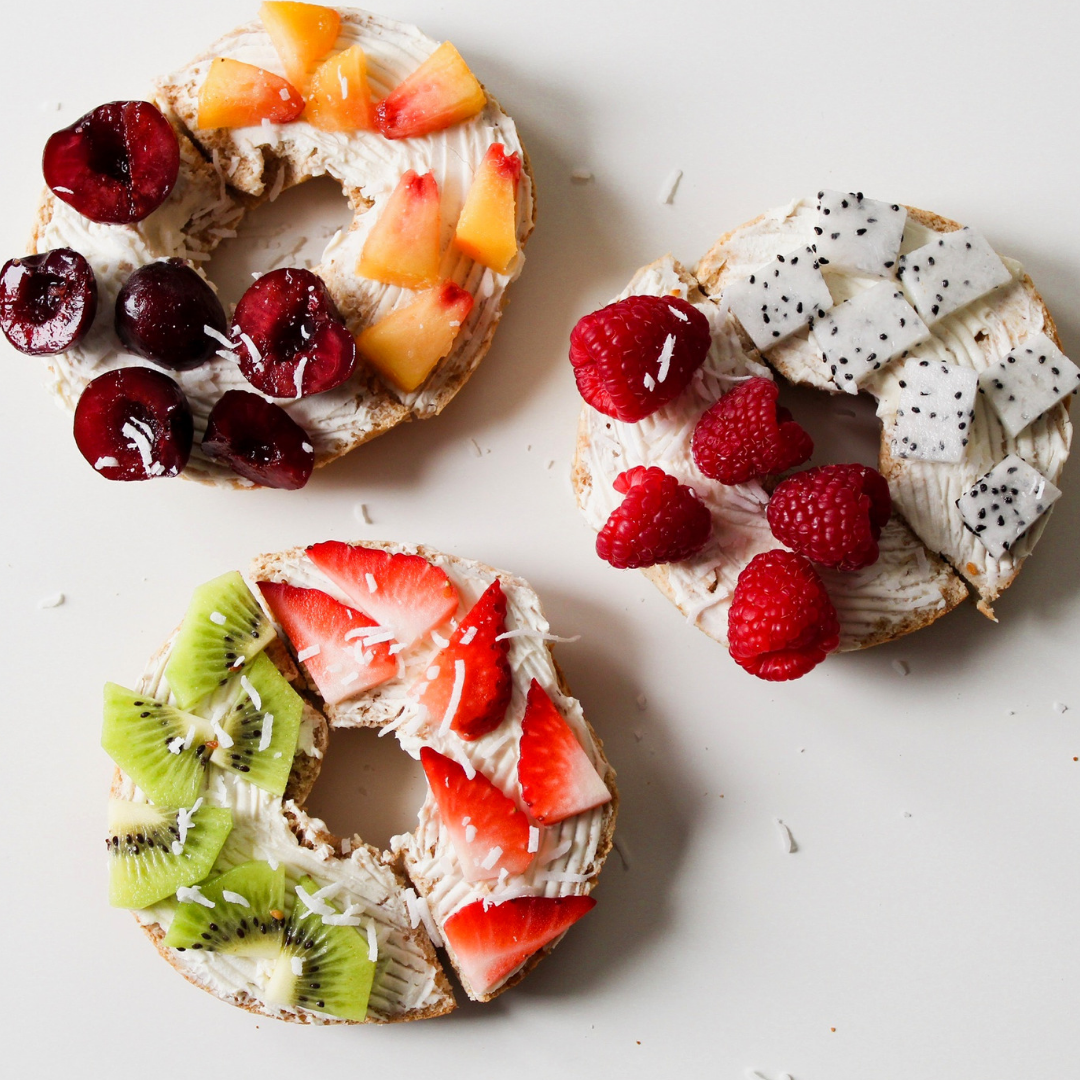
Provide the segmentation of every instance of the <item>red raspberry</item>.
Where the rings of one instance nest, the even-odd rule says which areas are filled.
[[[619,474],[614,483],[615,489],[626,496],[621,504],[610,516],[598,535],[596,545],[597,554],[616,568],[639,568],[661,563],[680,561],[699,551],[709,539],[712,527],[711,514],[692,489],[679,483],[676,478],[655,467],[638,466]]]
[[[837,464],[810,469],[796,474],[778,484],[768,504],[767,517],[774,536],[782,543],[817,563],[842,571],[854,571],[873,564],[878,558],[878,538],[891,513],[891,500],[887,482],[876,470],[857,464]]]
[[[627,422],[639,421],[679,395],[687,386],[695,370],[703,363],[712,340],[707,317],[687,301],[673,296],[634,295],[581,318],[570,335],[570,357],[579,391],[587,403],[605,415]]]
[[[700,418],[693,433],[692,450],[695,463],[704,475],[728,485],[743,483],[757,477],[784,472],[808,460],[813,451],[813,442],[787,409],[776,405],[779,389],[775,383],[763,377],[755,377],[735,386]]]
[[[729,613],[728,632],[730,654],[739,665],[752,674],[769,681],[791,680],[806,674],[839,645],[839,626],[836,612],[818,575],[808,560],[800,554],[778,549],[756,555],[738,577]]]

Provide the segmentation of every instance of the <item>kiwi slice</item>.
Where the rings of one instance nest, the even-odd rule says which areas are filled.
[[[107,847],[109,855],[109,901],[113,906],[137,909],[148,906],[174,894],[179,887],[192,885],[207,877],[232,827],[232,813],[227,809],[202,806],[198,799],[190,809],[170,809],[119,799],[110,799]]]
[[[232,681],[235,693],[223,716],[219,720],[218,745],[209,758],[212,763],[224,769],[234,771],[251,783],[280,797],[284,792],[295,755],[303,706],[302,700],[265,654],[260,654],[244,666],[241,675]]]
[[[191,806],[199,795],[209,753],[206,743],[215,736],[207,720],[109,682],[105,687],[102,745],[116,763],[155,804],[166,806]]]
[[[270,1003],[322,1012],[342,1019],[358,1021],[366,1018],[368,1001],[376,967],[369,957],[367,942],[357,927],[345,925],[327,925],[320,914],[314,912],[297,896],[284,934],[283,945],[267,988],[266,998]],[[316,883],[305,876],[297,887],[310,896],[318,891]],[[334,906],[321,899],[318,906]]]
[[[281,948],[284,913],[285,870],[280,866],[275,871],[265,861],[250,861],[201,884],[199,893],[214,906],[194,902],[180,903],[164,940],[164,944],[182,951],[186,949],[213,951],[256,957],[276,958]]]
[[[272,626],[238,571],[231,571],[195,589],[164,673],[180,708],[189,709],[242,668],[246,662],[259,653],[275,635]]]

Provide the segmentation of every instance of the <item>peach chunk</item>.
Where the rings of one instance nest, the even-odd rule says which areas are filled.
[[[386,138],[395,139],[425,135],[445,128],[474,116],[484,108],[486,97],[482,87],[452,44],[446,41],[410,76],[381,101],[376,109],[377,126]]]
[[[200,129],[246,127],[260,124],[264,119],[276,124],[288,123],[298,118],[304,107],[304,101],[299,92],[287,81],[263,69],[228,58],[214,60],[200,90],[197,124]]]
[[[421,288],[435,284],[439,280],[440,257],[440,197],[437,183],[431,172],[421,176],[409,169],[402,177],[381,213],[364,245],[357,271],[361,276],[385,283],[411,288]]]
[[[295,86],[306,92],[312,66],[328,54],[337,40],[341,21],[337,10],[316,4],[268,0],[260,6],[260,17],[282,62],[288,79]]]
[[[447,282],[423,293],[409,305],[393,312],[357,336],[357,344],[361,353],[383,378],[404,392],[412,392],[422,384],[441,359],[449,353],[464,321],[473,307],[473,296],[454,282]]]
[[[516,202],[516,195],[522,164],[518,153],[507,155],[503,144],[495,143],[489,148],[476,173],[469,190],[456,227],[455,240],[457,247],[468,256],[499,273],[506,272],[518,252]]]
[[[354,46],[330,57],[317,66],[310,79],[305,117],[314,127],[327,131],[374,130],[374,108],[367,76],[366,56],[360,46]]]

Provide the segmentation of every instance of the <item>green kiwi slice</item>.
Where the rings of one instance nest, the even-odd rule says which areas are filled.
[[[238,571],[231,571],[195,589],[164,673],[180,708],[189,710],[204,697],[235,674],[275,636],[272,626]]]
[[[266,998],[272,1004],[303,1008],[354,1021],[364,1020],[376,966],[370,958],[366,939],[357,927],[346,925],[326,925],[323,915],[313,911],[298,897],[301,888],[309,897],[318,893],[318,885],[306,876],[300,882],[291,915],[285,929],[282,949],[267,987]],[[321,909],[338,910],[324,898],[316,898],[316,906]]]
[[[213,951],[253,957],[276,958],[281,948],[284,919],[285,870],[280,866],[275,870],[266,862],[252,860],[201,884],[199,890],[204,903],[193,901],[180,903],[163,943],[182,951],[186,949]]]
[[[148,906],[174,894],[180,888],[203,880],[210,871],[232,827],[232,813],[227,809],[202,806],[198,799],[190,809],[170,809],[115,798],[110,800],[108,848],[109,860],[109,901],[113,906],[137,909]]]

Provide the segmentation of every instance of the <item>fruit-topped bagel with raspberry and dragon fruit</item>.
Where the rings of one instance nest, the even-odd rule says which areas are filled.
[[[826,190],[754,219],[722,237],[691,272],[669,256],[639,270],[616,302],[581,319],[571,336],[570,357],[583,405],[572,477],[579,506],[597,534],[597,553],[616,567],[639,566],[699,629],[727,646],[737,663],[763,679],[780,680],[803,676],[831,652],[875,646],[931,624],[971,595],[983,614],[1014,580],[1045,528],[1072,440],[1068,403],[1080,384],[1080,369],[1063,355],[1053,320],[1021,264],[998,255],[980,233],[931,213],[850,193]],[[841,462],[808,469],[813,441],[789,410],[778,404],[777,377],[835,395],[866,393],[874,399],[882,427],[878,470]]]
[[[179,475],[217,485],[301,487],[316,468],[403,422],[437,416],[465,383],[491,345],[512,282],[521,272],[535,209],[531,169],[513,122],[481,85],[451,42],[435,42],[414,27],[358,10],[272,0],[261,5],[258,19],[221,37],[194,61],[157,83],[151,101],[118,101],[99,106],[48,140],[42,162],[47,189],[38,210],[28,256],[9,260],[0,276],[0,326],[16,349],[45,359],[51,389],[75,415],[75,442],[93,469],[110,480],[136,480]],[[349,226],[332,237],[318,266],[269,268],[226,312],[204,270],[214,250],[231,239],[247,212],[318,175],[337,179],[355,214]],[[95,389],[92,405],[78,409],[88,388]],[[190,417],[175,424],[176,408]]]

